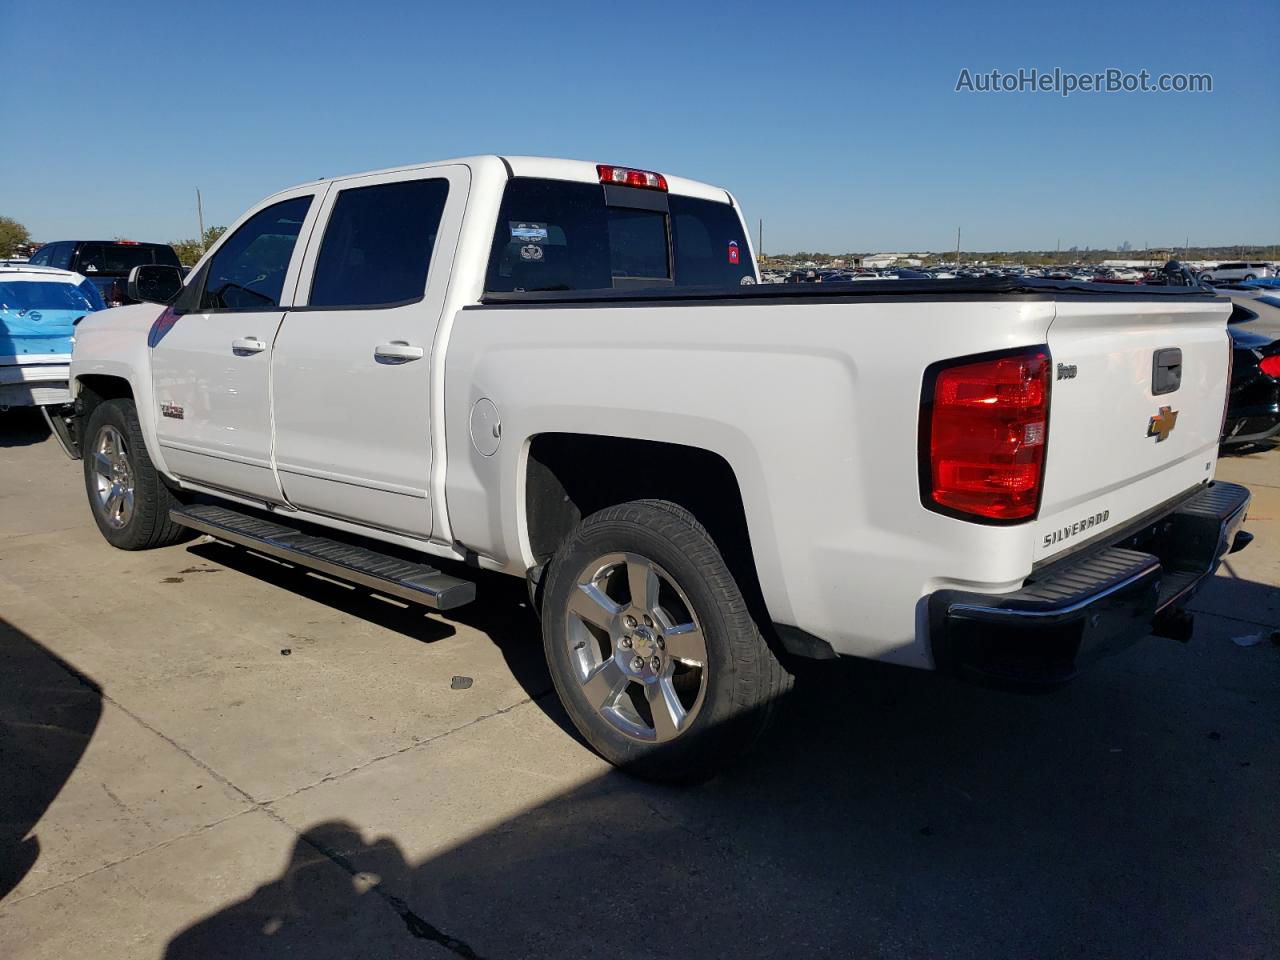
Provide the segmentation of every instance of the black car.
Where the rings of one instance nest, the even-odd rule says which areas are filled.
[[[110,241],[58,241],[44,244],[29,260],[33,264],[54,267],[80,273],[93,282],[102,295],[108,307],[137,302],[126,295],[127,277],[133,266],[157,264],[182,268],[179,259],[172,247],[166,244],[114,240]]]
[[[1226,417],[1222,440],[1223,446],[1230,446],[1256,443],[1280,436],[1280,341],[1241,326],[1257,318],[1257,314],[1237,303],[1227,325],[1233,347],[1233,362]]]

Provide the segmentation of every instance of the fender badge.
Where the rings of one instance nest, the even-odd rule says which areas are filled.
[[[1147,436],[1156,438],[1157,443],[1166,440],[1175,427],[1178,416],[1178,411],[1173,410],[1168,406],[1159,407],[1157,415],[1151,417],[1148,425]]]
[[[177,404],[166,402],[160,405],[161,414],[164,417],[176,419],[184,419],[184,408]]]

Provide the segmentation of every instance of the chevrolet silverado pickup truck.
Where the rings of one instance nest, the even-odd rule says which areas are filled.
[[[201,533],[442,611],[476,600],[475,568],[525,578],[540,617],[544,652],[561,702],[582,736],[609,761],[646,778],[686,781],[706,777],[756,740],[801,658],[861,657],[1018,684],[1061,684],[1092,656],[1153,633],[1187,639],[1192,623],[1181,605],[1228,551],[1245,545],[1246,489],[1213,480],[1228,384],[1228,303],[1204,289],[1117,287],[1016,277],[760,286],[739,203],[723,188],[626,166],[490,155],[313,182],[275,194],[248,211],[184,279],[172,267],[141,265],[130,277],[131,295],[146,302],[94,314],[80,325],[71,368],[75,406],[59,422],[59,438],[83,463],[88,502],[103,537],[121,550],[161,547]]]

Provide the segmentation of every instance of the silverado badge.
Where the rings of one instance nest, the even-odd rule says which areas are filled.
[[[1159,407],[1159,412],[1150,418],[1147,434],[1148,437],[1155,437],[1157,443],[1166,440],[1175,427],[1178,416],[1178,411],[1173,410],[1168,406]]]
[[[165,402],[160,405],[161,413],[163,417],[178,419],[184,419],[184,408],[177,404],[169,402]]]

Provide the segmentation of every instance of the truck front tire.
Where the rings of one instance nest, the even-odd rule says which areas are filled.
[[[739,587],[709,534],[688,511],[668,501],[640,500],[604,509],[585,519],[556,554],[549,567],[543,602],[543,636],[547,662],[560,699],[579,732],[598,753],[615,765],[645,779],[693,783],[710,776],[748,750],[761,736],[777,702],[789,688],[791,679],[761,635]]]
[[[85,430],[82,456],[86,489],[92,514],[103,536],[112,546],[126,550],[139,550],[175,544],[194,537],[196,533],[169,521],[169,509],[178,503],[153,465],[146,449],[134,402],[129,399],[114,399],[103,402],[93,410]]]

